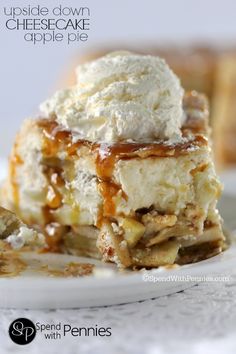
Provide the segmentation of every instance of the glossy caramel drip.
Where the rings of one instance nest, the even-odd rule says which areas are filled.
[[[66,151],[68,156],[78,156],[78,149],[83,146],[85,146],[89,149],[91,153],[95,153],[96,157],[96,167],[98,176],[103,180],[110,179],[112,175],[115,163],[121,159],[143,158],[152,157],[176,157],[187,154],[191,151],[197,150],[201,146],[207,145],[207,139],[202,135],[196,135],[191,139],[178,143],[168,144],[167,142],[149,143],[137,143],[135,142],[131,143],[123,142],[112,144],[104,144],[92,143],[86,140],[79,140],[75,143],[72,142],[71,132],[63,130],[59,126],[56,121],[44,119],[41,119],[38,124],[43,130],[44,135],[43,154],[46,157],[55,157],[60,150],[64,152]]]
[[[42,130],[43,134],[42,155],[45,160],[43,170],[45,176],[48,182],[46,198],[46,205],[42,209],[44,224],[43,233],[44,233],[47,245],[43,252],[60,252],[63,234],[59,232],[61,226],[55,222],[53,211],[59,208],[63,205],[63,196],[59,190],[65,186],[65,182],[62,176],[63,169],[54,165],[52,161],[57,157],[58,152],[71,143],[70,133],[59,129],[58,125],[55,120],[42,119],[38,121],[38,125]],[[47,164],[47,159],[51,159],[53,160],[48,163]]]
[[[60,151],[67,152],[68,156],[73,156],[77,155],[78,148],[83,145],[90,145],[90,143],[84,140],[80,140],[75,143],[72,142],[72,136],[71,132],[63,129],[58,124],[55,120],[39,119],[38,126],[42,129],[44,137],[42,152],[44,157],[55,157]]]
[[[48,207],[52,209],[56,209],[62,206],[63,197],[59,190],[59,188],[64,187],[65,183],[63,178],[62,177],[62,171],[60,168],[56,167],[49,166],[45,166],[44,169],[44,173],[48,181],[47,194],[46,198],[47,204]]]
[[[66,162],[58,157],[60,152],[67,153],[67,162],[75,158],[78,148],[84,143],[80,141],[73,143],[71,133],[62,129],[55,120],[42,119],[38,121],[38,125],[42,130],[43,135],[42,154],[44,159],[43,166],[44,167],[43,171],[48,183],[46,198],[46,204],[42,209],[44,220],[44,233],[46,238],[47,246],[44,251],[59,252],[60,253],[63,235],[63,227],[56,222],[54,215],[55,210],[63,206],[64,203],[69,201],[72,209],[71,214],[71,218],[76,220],[78,218],[79,206],[74,204],[70,193],[66,188],[63,176],[64,169],[62,165]]]
[[[105,144],[102,144],[98,146],[93,146],[93,148],[96,152],[96,166],[97,174],[100,180],[99,187],[100,192],[103,198],[103,205],[100,211],[98,221],[98,227],[102,226],[103,218],[113,217],[117,214],[116,211],[114,197],[121,191],[123,198],[127,200],[127,197],[120,187],[112,181],[114,168],[117,161],[122,160],[127,160],[135,158],[166,157],[177,157],[198,149],[200,147],[207,144],[207,140],[201,135],[197,135],[193,141],[187,141],[183,143],[175,145],[169,145],[161,143],[144,143],[140,144],[136,143],[122,143],[109,145]]]
[[[120,187],[118,186],[110,180],[110,175],[112,175],[114,163],[116,159],[116,155],[112,155],[108,159],[104,160],[104,164],[100,164],[99,153],[100,152],[98,144],[94,144],[84,140],[80,140],[75,143],[72,143],[72,138],[71,133],[61,130],[55,121],[43,119],[39,121],[39,125],[42,129],[44,138],[42,152],[44,158],[55,158],[60,151],[67,152],[67,159],[79,158],[78,153],[78,149],[85,145],[96,158],[96,167],[99,178],[98,187],[103,197],[103,204],[100,209],[97,224],[100,228],[104,217],[115,215],[115,204],[112,198],[120,191]],[[48,181],[47,204],[43,211],[45,223],[46,225],[55,221],[53,217],[53,210],[63,206],[63,199],[58,190],[58,187],[63,187],[65,183],[61,176],[63,171],[53,166],[45,166],[44,173]],[[54,240],[50,237],[48,237],[46,232],[46,239],[50,245],[50,249],[55,249],[56,247]],[[60,180],[60,186],[57,185]],[[114,161],[112,162],[114,156]]]
[[[199,147],[207,145],[207,140],[204,136],[200,135],[196,135],[194,139],[177,144],[153,143],[144,143],[140,144],[136,143],[122,143],[109,145],[105,144],[101,144],[100,146],[95,148],[97,152],[96,164],[97,168],[97,172],[99,177],[104,180],[108,180],[111,178],[115,164],[119,160],[126,160],[136,158],[161,157],[177,157],[181,155],[185,155],[192,151],[197,150]]]
[[[44,157],[55,157],[61,149],[61,148],[65,146],[69,146],[71,143],[71,136],[70,132],[63,130],[60,129],[56,121],[55,120],[41,119],[38,121],[38,125],[42,130],[44,138],[43,143],[42,149],[42,153]]]
[[[128,197],[119,185],[115,183],[110,181],[101,181],[98,185],[99,190],[103,198],[103,204],[100,210],[98,217],[97,225],[96,226],[100,228],[102,225],[104,220],[110,217],[115,217],[115,215],[117,215],[116,209],[115,202],[113,198],[120,192],[123,199],[127,200]]]
[[[41,251],[42,253],[47,252],[59,252],[61,251],[61,247],[63,235],[61,231],[61,225],[58,225],[60,224],[54,222],[54,217],[52,209],[48,206],[44,206],[42,209],[45,225],[42,229],[43,234],[44,234],[47,246]]]
[[[198,149],[200,147],[207,144],[207,140],[201,135],[197,135],[191,140],[187,140],[178,144],[156,143],[130,143],[124,142],[112,144],[102,144],[94,143],[84,140],[80,140],[75,143],[73,141],[71,132],[63,130],[55,120],[41,119],[38,124],[43,130],[44,139],[42,151],[45,161],[50,158],[55,160],[58,156],[59,152],[67,153],[67,160],[71,160],[75,158],[79,158],[79,151],[82,146],[86,147],[95,160],[98,179],[98,187],[103,199],[103,204],[100,209],[98,217],[97,226],[101,226],[104,218],[116,216],[115,203],[114,198],[120,191],[123,198],[127,200],[127,197],[119,185],[115,184],[113,178],[113,173],[116,162],[120,160],[126,160],[135,158],[164,157],[177,157]],[[54,222],[53,215],[53,210],[63,206],[63,198],[57,188],[64,187],[64,181],[61,176],[63,171],[53,166],[45,168],[45,174],[49,182],[47,197],[47,210],[46,214],[50,216],[49,220],[45,222]]]
[[[110,217],[115,215],[115,204],[113,200],[113,197],[117,195],[117,193],[122,189],[116,184],[111,182],[103,181],[99,183],[99,190],[104,199],[103,212],[103,217]]]
[[[19,206],[19,186],[17,180],[17,171],[18,167],[24,163],[20,156],[19,155],[17,150],[18,146],[17,142],[16,142],[13,148],[13,151],[10,159],[9,166],[9,176],[12,188],[15,210],[18,212]]]

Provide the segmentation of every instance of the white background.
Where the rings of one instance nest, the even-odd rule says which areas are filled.
[[[0,77],[1,82],[0,93],[0,114],[1,124],[0,155],[5,156],[9,153],[15,134],[24,118],[37,113],[38,104],[53,92],[59,77],[66,68],[71,59],[75,55],[80,56],[83,52],[103,44],[116,43],[119,50],[125,43],[138,44],[142,48],[145,43],[174,42],[216,42],[223,43],[236,40],[236,0],[230,0],[150,0],[87,0],[81,1],[65,0],[57,1],[53,0],[27,1],[19,0],[13,1],[1,0],[0,31],[1,54]],[[65,6],[88,6],[91,10],[91,28],[89,41],[80,45],[52,44],[44,46],[40,45],[34,46],[23,41],[21,33],[6,31],[4,25],[3,6],[25,6],[29,3],[49,7],[61,4]]]

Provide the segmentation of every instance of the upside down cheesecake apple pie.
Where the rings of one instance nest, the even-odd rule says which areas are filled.
[[[194,262],[220,253],[225,244],[221,226],[221,219],[216,208],[216,204],[221,192],[221,185],[215,173],[209,139],[208,116],[208,105],[204,96],[195,92],[184,93],[178,79],[163,60],[157,57],[139,55],[126,52],[116,52],[77,67],[77,82],[75,86],[58,92],[50,99],[41,105],[42,117],[26,121],[17,137],[10,161],[9,175],[4,188],[5,204],[28,224],[40,226],[46,238],[47,250],[99,258],[116,263],[119,267],[157,267],[161,265]]]

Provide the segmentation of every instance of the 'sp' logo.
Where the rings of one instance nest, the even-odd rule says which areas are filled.
[[[9,335],[12,341],[17,344],[21,345],[25,345],[31,343],[35,337],[36,333],[36,329],[34,324],[31,320],[24,318],[18,318],[12,322],[9,328]]]

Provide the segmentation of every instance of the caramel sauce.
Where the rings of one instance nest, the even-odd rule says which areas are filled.
[[[18,167],[24,163],[17,151],[18,146],[17,142],[16,142],[13,148],[12,156],[11,156],[9,164],[9,176],[12,188],[13,194],[13,198],[16,211],[19,209],[19,188],[17,180],[17,171]]]
[[[45,273],[49,276],[56,277],[61,277],[65,278],[70,277],[79,277],[88,276],[92,274],[95,266],[93,264],[87,263],[79,263],[71,262],[67,264],[61,269],[52,268],[47,265],[43,265],[40,270]]]
[[[42,208],[42,210],[44,218],[45,226],[44,226],[42,231],[45,237],[46,242],[47,246],[41,251],[42,253],[47,252],[60,252],[61,250],[61,246],[63,235],[61,231],[61,225],[58,225],[60,224],[54,222],[54,217],[52,211],[49,206],[46,206]]]
[[[63,202],[63,197],[61,193],[59,192],[59,188],[64,187],[65,185],[64,179],[62,177],[62,169],[55,167],[50,166],[45,166],[44,169],[44,173],[47,178],[48,182],[46,201],[47,201],[47,206],[51,208],[52,209],[56,209],[62,206]]]
[[[67,152],[68,156],[77,156],[78,149],[82,146],[88,147],[92,153],[95,153],[96,157],[96,167],[98,176],[103,180],[108,180],[111,178],[116,161],[123,159],[155,157],[179,157],[177,156],[188,154],[190,150],[195,150],[202,146],[207,145],[207,139],[201,135],[196,135],[193,140],[192,140],[177,144],[153,143],[131,143],[123,142],[112,144],[102,144],[92,143],[86,140],[80,140],[75,143],[72,142],[72,137],[70,132],[64,130],[60,130],[59,126],[55,121],[46,119],[41,119],[38,124],[43,130],[44,135],[43,154],[46,157],[55,157],[60,150]]]
[[[84,140],[80,140],[74,144],[72,141],[72,137],[71,132],[64,130],[60,127],[56,121],[52,120],[44,119],[40,119],[38,125],[43,131],[44,139],[42,151],[44,157],[54,157],[61,151],[66,151],[69,156],[73,156],[77,155],[77,151],[79,147],[85,144],[89,145],[90,143]]]
[[[58,191],[57,187],[63,187],[65,183],[60,174],[58,168],[49,167],[45,166],[44,173],[47,178],[48,182],[48,189],[46,199],[46,205],[42,208],[42,212],[44,221],[44,226],[42,231],[46,239],[47,247],[41,251],[44,252],[49,252],[47,251],[56,252],[60,252],[60,248],[62,240],[62,233],[58,231],[60,229],[60,225],[56,223],[54,218],[53,211],[57,209],[63,205],[63,198],[62,194]]]
[[[116,214],[115,205],[113,198],[120,191],[122,191],[122,197],[127,200],[127,197],[120,187],[112,181],[112,177],[115,165],[118,160],[126,160],[135,158],[160,157],[176,157],[188,153],[189,149],[194,150],[203,145],[207,144],[207,140],[202,136],[198,135],[195,140],[186,142],[175,146],[171,145],[166,145],[155,143],[151,144],[123,143],[110,145],[104,144],[92,148],[96,151],[96,167],[98,176],[101,180],[99,187],[101,193],[104,201],[102,209],[100,213],[98,225],[101,225],[102,221],[101,214],[103,214],[103,217],[113,216]]]
[[[119,185],[110,181],[101,181],[98,186],[100,192],[103,198],[103,204],[99,212],[97,224],[96,226],[99,228],[102,226],[103,222],[106,218],[113,217],[117,214],[116,209],[115,202],[113,198],[120,192],[121,192],[121,197],[127,201],[128,197]]]
[[[67,131],[59,129],[59,127],[56,121],[55,120],[41,119],[38,122],[38,126],[42,129],[44,138],[42,150],[42,153],[44,157],[55,157],[58,153],[59,152],[61,147],[65,145],[69,145],[71,142],[71,134]]]
[[[161,143],[145,143],[141,144],[135,143],[122,143],[109,145],[105,144],[101,144],[100,146],[95,148],[97,152],[96,164],[97,168],[97,172],[99,177],[104,180],[108,180],[111,178],[114,168],[115,163],[119,160],[124,160],[136,158],[161,157],[177,157],[181,155],[185,155],[189,153],[189,151],[196,150],[202,146],[207,145],[207,139],[201,135],[197,135],[194,140],[188,141],[174,145],[169,145]]]
[[[113,200],[113,197],[119,192],[121,188],[116,184],[111,182],[104,181],[99,183],[99,188],[100,192],[102,195],[105,202],[104,201],[103,210],[103,216],[105,217],[114,216],[115,214],[115,204]]]
[[[51,185],[48,185],[47,198],[46,196],[47,205],[52,209],[57,209],[62,206],[62,198],[61,194],[57,191],[58,190]]]
[[[18,256],[17,252],[11,251],[10,252],[0,253],[0,277],[14,277],[19,275],[24,271],[26,270],[27,266],[27,264]]]
[[[103,204],[99,212],[97,223],[97,227],[101,227],[104,219],[116,215],[114,198],[121,190],[121,195],[125,200],[127,197],[120,187],[112,180],[114,168],[117,161],[122,160],[127,160],[135,158],[168,157],[176,157],[187,154],[191,151],[197,150],[201,146],[207,145],[207,139],[202,135],[195,135],[193,139],[182,143],[169,145],[164,143],[130,143],[124,142],[113,144],[100,144],[94,143],[84,140],[80,140],[75,143],[73,141],[71,132],[62,129],[55,120],[41,119],[38,122],[38,126],[42,129],[44,138],[42,152],[45,162],[45,175],[48,181],[47,204],[43,209],[43,213],[45,222],[46,238],[50,251],[58,251],[60,247],[61,237],[55,236],[47,236],[47,225],[55,222],[54,218],[53,211],[63,205],[64,200],[59,190],[66,185],[62,177],[63,169],[58,167],[58,161],[61,161],[58,156],[59,152],[67,153],[67,159],[72,160],[79,157],[79,149],[83,146],[87,147],[95,160],[97,175],[99,179],[98,187],[103,198]],[[51,163],[48,162],[49,166],[46,164],[51,158]]]
[[[62,176],[62,171],[61,169],[57,169],[55,167],[51,174],[50,179],[51,183],[57,187],[63,187],[65,186],[65,182]]]
[[[190,171],[192,172],[190,172],[193,177],[196,173],[200,172],[203,172],[209,165],[208,163],[203,163],[201,164],[195,168]]]
[[[75,156],[80,143],[73,144],[72,141],[71,133],[60,128],[55,120],[39,119],[38,126],[42,129],[43,135],[43,140],[42,153],[44,160],[44,175],[46,176],[48,183],[46,199],[46,204],[42,209],[44,221],[44,229],[43,229],[46,240],[47,246],[42,252],[60,252],[63,236],[61,225],[55,222],[54,211],[63,205],[65,197],[63,194],[63,190],[65,187],[65,182],[62,174],[64,169],[58,165],[59,160],[58,154],[61,150],[64,154],[65,150],[70,158],[71,157]],[[76,213],[78,208],[73,207],[72,214]]]
[[[10,278],[19,276],[28,269],[32,272],[38,273],[42,273],[48,276],[57,277],[69,278],[70,277],[80,277],[92,275],[95,266],[91,263],[87,263],[69,262],[69,263],[52,266],[48,264],[45,264],[31,268],[31,262],[30,262],[21,257],[21,253],[10,250],[0,254],[0,278]]]

